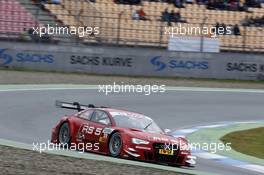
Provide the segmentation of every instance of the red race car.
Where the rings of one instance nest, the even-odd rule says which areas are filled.
[[[55,128],[53,128],[51,141],[53,144],[68,145],[66,146],[78,145],[77,149],[83,149],[88,152],[93,152],[122,158],[131,159],[177,166],[194,166],[196,162],[196,157],[191,155],[187,140],[181,137],[176,138],[171,136],[163,130],[150,118],[141,114],[127,111],[104,107],[96,107],[93,105],[82,105],[77,102],[71,103],[56,101],[56,106],[63,108],[73,109],[78,110],[78,113],[68,116],[64,116],[57,124]]]

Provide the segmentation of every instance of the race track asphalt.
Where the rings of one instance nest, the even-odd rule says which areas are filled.
[[[170,91],[160,94],[154,94],[147,96],[141,94],[125,93],[105,95],[95,90],[71,90],[50,90],[28,91],[10,91],[0,92],[0,138],[12,140],[31,144],[34,142],[46,142],[50,139],[51,129],[63,115],[74,113],[74,111],[63,109],[59,109],[54,106],[55,100],[62,100],[71,102],[76,101],[86,104],[93,103],[93,104],[125,109],[142,113],[151,117],[163,128],[176,129],[185,127],[225,121],[236,121],[263,120],[264,116],[264,109],[263,105],[264,99],[264,93],[228,92],[206,92],[184,91]],[[202,159],[198,159],[198,164],[195,169],[203,171],[218,173],[226,175],[254,175],[258,173],[243,169],[233,167]]]

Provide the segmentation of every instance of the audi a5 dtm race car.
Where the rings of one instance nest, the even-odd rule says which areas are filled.
[[[78,113],[71,115],[62,117],[55,127],[52,131],[52,136],[51,140],[53,144],[70,145],[75,144],[90,145],[84,148],[86,151],[98,153],[115,157],[138,160],[175,166],[194,166],[196,162],[196,157],[191,155],[191,151],[188,147],[188,142],[185,138],[179,137],[176,138],[171,136],[162,129],[150,118],[144,115],[138,113],[122,110],[104,107],[96,107],[93,105],[82,105],[77,102],[72,103],[56,101],[56,106],[58,107],[78,110]]]

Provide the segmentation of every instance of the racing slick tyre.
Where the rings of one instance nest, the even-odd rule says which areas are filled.
[[[70,137],[71,139],[70,134],[70,130],[69,125],[66,121],[66,123],[62,124],[60,128],[58,137],[59,143],[62,147],[65,147],[69,145],[70,143]]]
[[[113,157],[118,157],[120,155],[122,148],[122,141],[121,134],[119,132],[115,132],[117,133],[114,133],[111,137],[108,145],[110,154]]]

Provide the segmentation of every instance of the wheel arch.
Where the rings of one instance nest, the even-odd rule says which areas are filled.
[[[107,149],[108,147],[107,151],[108,149],[107,154],[110,154],[109,145],[110,140],[113,134],[117,133],[118,131],[121,135],[122,137],[122,131],[118,129],[116,129],[110,133],[107,140]],[[123,142],[123,141],[121,138],[122,142]]]
[[[74,125],[72,121],[68,118],[64,118],[66,119],[62,120],[58,127],[58,131],[57,138],[59,143],[59,137],[58,139],[59,135],[60,128],[61,128],[63,124],[68,123],[70,132],[70,142],[71,142],[75,141],[73,140],[74,136],[73,138],[74,134],[74,131],[73,133],[74,129]]]

